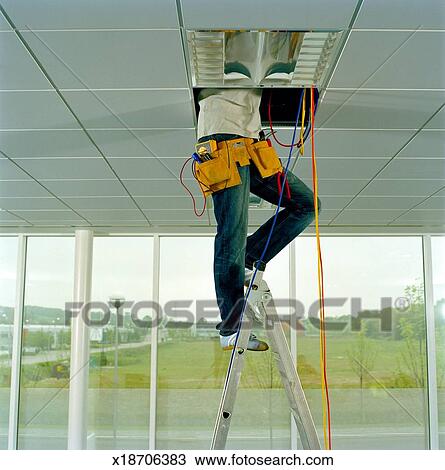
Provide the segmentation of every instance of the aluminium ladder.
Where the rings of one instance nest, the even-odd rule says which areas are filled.
[[[275,358],[289,403],[291,412],[296,424],[303,448],[310,450],[320,450],[320,444],[312,416],[309,409],[301,383],[290,352],[282,325],[274,305],[270,291],[266,282],[262,279],[265,266],[262,262],[258,269],[249,294],[239,333],[228,369],[212,440],[211,449],[224,449],[228,435],[238,387],[244,364],[245,354],[254,320],[261,322],[266,330],[268,336],[270,347]]]

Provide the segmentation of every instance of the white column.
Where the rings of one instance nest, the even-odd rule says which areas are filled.
[[[439,449],[439,432],[438,417],[437,384],[436,353],[434,303],[433,292],[432,257],[431,244],[431,235],[424,235],[423,240],[424,285],[425,308],[426,322],[426,344],[427,364],[428,408],[428,428],[429,448],[435,450]]]
[[[154,321],[151,332],[151,354],[150,377],[150,394],[149,427],[149,450],[154,450],[156,447],[156,423],[157,401],[157,362],[158,340],[158,330],[160,318],[155,310],[153,312],[153,317]],[[154,303],[159,304],[159,286],[160,264],[160,238],[158,234],[155,234],[153,241],[153,285],[152,298]]]
[[[19,406],[20,384],[21,357],[22,341],[22,335],[24,308],[26,265],[26,260],[27,238],[25,235],[19,235],[18,240],[17,264],[16,277],[16,293],[14,315],[11,366],[11,377],[10,400],[8,438],[8,449],[13,450],[17,449],[18,433]]]
[[[295,240],[289,245],[289,257],[290,255],[289,264],[289,295],[290,299],[295,300],[297,296],[296,277],[296,243]],[[297,365],[297,319],[295,314],[291,318],[290,327],[290,347],[291,353],[295,366]],[[290,415],[291,427],[290,431],[291,439],[291,449],[295,450],[298,446],[297,436],[298,438],[298,431],[294,420],[292,414]]]
[[[89,328],[82,317],[82,313],[86,313],[83,308],[74,310],[77,315],[72,319],[71,330],[71,350],[68,429],[68,450],[86,449],[87,437],[87,405],[89,361]],[[75,235],[75,256],[73,301],[82,304],[90,301],[91,291],[92,258],[93,240],[93,231],[84,229],[77,229]]]

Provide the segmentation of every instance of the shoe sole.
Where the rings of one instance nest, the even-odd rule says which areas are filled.
[[[257,352],[264,352],[268,350],[270,348],[268,347],[265,349],[252,349],[246,348],[250,351]],[[229,351],[234,349],[234,347],[232,346],[228,346],[221,348],[225,351]]]

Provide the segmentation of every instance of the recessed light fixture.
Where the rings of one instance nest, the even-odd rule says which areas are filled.
[[[341,31],[280,31],[200,30],[198,31],[187,31],[188,47],[192,74],[193,86],[198,88],[205,87],[303,87],[314,86],[320,89],[324,88],[335,52],[340,43]]]

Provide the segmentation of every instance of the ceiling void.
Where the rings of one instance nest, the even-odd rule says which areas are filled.
[[[223,30],[219,31],[189,30],[187,34],[189,58],[191,66],[193,87],[304,87],[315,86],[321,89],[325,86],[329,71],[333,63],[332,59],[339,44],[342,33],[338,31],[249,31]]]

